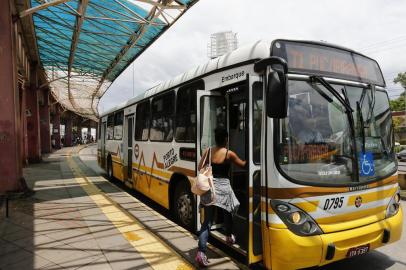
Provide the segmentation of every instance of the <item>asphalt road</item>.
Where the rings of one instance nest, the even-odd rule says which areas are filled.
[[[395,270],[406,270],[406,213],[404,214],[403,233],[401,240],[397,242],[380,248],[376,250],[372,251],[365,255],[333,263],[323,267],[315,268],[318,270],[357,270],[361,269],[370,270],[382,270],[386,269]],[[98,167],[96,159],[97,150],[95,145],[82,150],[80,153],[80,157],[87,165],[97,173],[104,174],[104,171]],[[399,170],[403,170],[406,171],[406,162],[399,162]],[[406,201],[402,201],[402,207],[406,212]]]

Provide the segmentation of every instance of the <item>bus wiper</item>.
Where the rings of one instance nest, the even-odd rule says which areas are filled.
[[[371,122],[373,114],[374,106],[375,108],[376,99],[375,94],[376,96],[375,87],[374,85],[371,85],[371,91],[372,99],[369,105],[369,108],[366,121],[366,126],[368,129]]]
[[[354,120],[352,112],[353,111],[351,107],[350,106],[350,110],[346,110],[350,127],[352,140],[353,144],[354,155],[355,159],[353,160],[356,161],[352,163],[354,172],[352,175],[352,179],[355,183],[356,182],[358,178],[359,181],[359,166],[357,157],[358,155],[356,145],[356,141]],[[342,90],[346,104],[349,106],[350,103],[347,92],[345,87],[343,87]]]
[[[359,101],[356,102],[357,114],[359,119],[360,125],[360,130],[362,141],[362,153],[365,153],[365,143],[366,145],[365,132],[364,120],[363,118],[361,106]]]
[[[341,104],[345,107],[347,114],[348,112],[352,113],[353,111],[348,100],[342,98],[342,96],[323,78],[318,76],[311,76],[311,81],[316,81],[323,85]],[[331,98],[325,99],[329,100],[330,99],[331,101]],[[321,95],[324,97],[327,95]]]

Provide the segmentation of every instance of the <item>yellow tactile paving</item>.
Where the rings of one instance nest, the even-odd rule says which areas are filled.
[[[90,181],[84,176],[84,174],[72,159],[71,157],[68,157],[68,162],[70,166],[75,173],[77,183],[87,192],[90,198],[94,201],[107,217],[115,226],[135,249],[149,264],[153,269],[162,270],[174,269],[185,270],[194,269],[194,267],[185,260],[165,243],[149,231],[131,215],[119,207]]]

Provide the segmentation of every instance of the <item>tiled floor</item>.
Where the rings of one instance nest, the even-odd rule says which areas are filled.
[[[186,269],[191,269],[197,243],[195,237],[158,214],[125,192],[110,183],[90,170],[76,156],[69,161],[70,147],[51,154],[45,158],[43,163],[31,165],[23,170],[27,183],[36,193],[31,197],[12,200],[10,204],[10,217],[5,219],[4,206],[0,211],[0,269],[134,269],[163,269],[155,262],[159,261],[161,255],[157,251],[147,255],[138,253],[133,244],[123,234],[117,224],[113,224],[110,220],[77,180],[78,171],[86,175],[86,179],[114,204],[119,205],[124,214],[133,216],[134,220],[141,222],[146,229],[154,234],[157,238],[164,239],[165,243],[174,251],[174,255],[185,262]],[[212,252],[213,262],[211,269],[238,269],[237,265],[227,258]],[[73,160],[77,165],[78,169],[73,170],[71,164]]]

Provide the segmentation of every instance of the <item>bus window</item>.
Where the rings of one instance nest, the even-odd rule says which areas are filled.
[[[135,140],[141,141],[145,141],[148,140],[150,113],[150,106],[149,101],[150,100],[137,104],[136,115],[136,119],[135,130],[134,134]]]
[[[262,113],[263,103],[263,95],[262,82],[254,82],[253,87],[253,131],[253,162],[256,164],[260,164],[260,158],[261,138]]]
[[[202,151],[207,148],[215,145],[215,141],[214,132],[215,128],[220,127],[227,128],[226,121],[227,117],[226,108],[226,103],[224,97],[220,96],[203,96],[200,101],[200,115],[201,145]]]
[[[112,114],[113,115],[109,115],[107,119],[107,140],[113,140],[114,138],[114,115]]]
[[[175,95],[173,91],[171,92],[160,96],[153,99],[151,104],[152,110],[151,125],[149,137],[151,141],[172,141],[173,137],[173,129],[174,107],[174,101]]]
[[[196,93],[195,89],[191,88],[185,89],[180,89],[177,94],[176,120],[175,140],[178,142],[190,142],[194,143],[196,138]]]
[[[117,140],[121,140],[122,138],[123,126],[123,122],[124,112],[122,111],[115,113],[114,118],[114,139]]]

